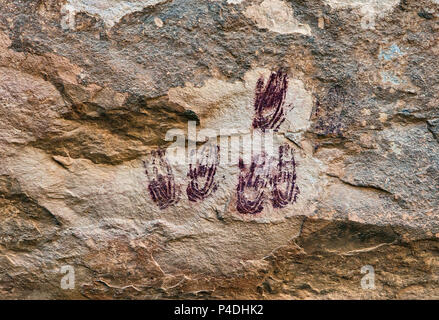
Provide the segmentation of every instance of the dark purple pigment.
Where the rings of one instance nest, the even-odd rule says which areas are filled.
[[[202,147],[199,157],[197,157],[195,165],[190,162],[188,176],[190,179],[186,191],[189,200],[195,202],[203,200],[216,191],[218,184],[214,180],[214,179],[219,161],[219,146],[213,146]]]
[[[279,147],[279,156],[277,164],[271,161],[267,161],[264,155],[253,157],[249,169],[245,166],[241,158],[239,162],[240,174],[237,189],[237,211],[242,214],[257,214],[263,211],[265,202],[267,198],[266,194],[270,194],[270,198],[273,208],[283,208],[289,204],[296,202],[299,193],[299,189],[296,183],[297,176],[296,171],[296,163],[293,152],[294,151],[286,144]]]
[[[296,183],[296,163],[294,157],[293,150],[287,145],[279,146],[279,160],[276,168],[270,176],[270,185],[272,189],[270,199],[274,208],[282,208],[289,204],[295,202],[299,193],[299,189]]]
[[[160,149],[151,152],[150,162],[144,161],[145,172],[149,181],[148,190],[153,201],[158,205],[160,209],[164,209],[179,201],[179,191],[175,183],[174,175],[171,167],[165,156],[165,151]]]
[[[253,157],[249,168],[246,167],[242,159],[239,160],[239,165],[240,171],[239,180],[237,188],[237,212],[244,214],[255,214],[260,213],[264,209],[263,204],[266,198],[265,193],[265,189],[267,185],[267,163],[264,155]]]
[[[288,77],[286,73],[280,70],[279,71],[271,74],[267,84],[264,86],[264,81],[263,77],[260,77],[257,83],[255,91],[255,100],[254,105],[255,113],[253,121],[253,128],[262,130],[264,132],[271,129],[277,131],[282,123],[285,121],[285,111],[284,107],[287,89],[288,87]]]
[[[245,165],[242,159],[238,160],[240,172],[237,188],[237,211],[242,214],[257,214],[263,211],[265,201],[270,200],[274,208],[282,208],[296,201],[300,190],[296,184],[296,164],[292,149],[286,144],[279,147],[279,157],[275,166],[273,159],[268,159],[265,153],[253,156],[249,168]],[[269,130],[277,131],[285,119],[285,101],[288,84],[288,78],[286,73],[280,70],[271,74],[265,87],[263,77],[259,78],[256,86],[255,109],[255,114],[252,128],[264,131]],[[218,184],[215,180],[219,158],[219,146],[206,144],[200,150],[195,161],[190,161],[188,174],[189,180],[186,190],[188,199],[193,202],[203,201],[218,189]],[[158,205],[160,209],[164,209],[178,202],[180,198],[180,188],[176,185],[172,169],[166,158],[164,150],[159,149],[152,152],[149,161],[144,161],[145,171],[149,181],[148,188],[152,200]],[[330,91],[327,98],[330,107],[338,105],[343,99],[343,92],[337,87]]]
[[[346,91],[339,85],[335,85],[329,89],[327,93],[323,99],[318,98],[316,102],[315,115],[313,116],[317,117],[314,127],[319,135],[326,135],[341,136],[343,135],[342,128],[342,121],[340,113],[344,108],[347,101],[346,95]]]

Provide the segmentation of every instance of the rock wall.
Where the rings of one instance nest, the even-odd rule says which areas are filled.
[[[0,1],[0,284],[1,298],[75,299],[142,299],[147,298],[244,299],[362,299],[439,298],[439,2],[435,0],[307,0],[79,0]]]

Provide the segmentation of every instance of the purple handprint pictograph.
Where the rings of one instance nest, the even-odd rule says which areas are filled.
[[[315,118],[315,122],[313,126],[314,132],[321,136],[334,136],[343,137],[343,123],[341,113],[347,106],[348,100],[348,95],[345,89],[341,85],[336,85],[331,87],[323,98],[319,97],[316,102],[315,112],[313,116],[313,121]]]
[[[150,156],[147,160],[143,162],[145,168],[145,172],[148,178],[148,190],[153,201],[158,205],[160,209],[164,209],[178,202],[180,198],[180,191],[178,186],[176,185],[174,175],[171,167],[166,158],[165,151],[160,149],[152,151]]]
[[[289,204],[295,202],[300,191],[296,183],[296,162],[294,158],[293,150],[287,144],[279,147],[279,159],[276,167],[271,170],[270,175],[271,196],[270,200],[274,208],[282,208]]]
[[[236,208],[239,213],[244,214],[259,214],[264,208],[264,202],[266,199],[265,191],[267,184],[267,177],[268,169],[266,157],[264,154],[252,157],[250,167],[246,167],[242,159],[239,160],[239,167],[240,171],[237,189],[237,203]]]
[[[188,176],[190,179],[186,190],[189,201],[195,202],[203,200],[216,191],[218,185],[214,180],[219,162],[219,146],[206,143],[200,150],[197,156],[195,152],[196,159],[193,159],[189,165],[189,169]]]
[[[288,88],[288,77],[286,73],[280,70],[271,74],[267,83],[264,87],[264,78],[260,77],[256,85],[254,106],[255,112],[253,123],[253,128],[262,130],[263,132],[272,129],[276,132],[285,120],[285,108],[291,108],[291,106],[285,106],[286,93]]]
[[[297,176],[296,171],[297,164],[295,160],[293,150],[286,144],[279,147],[279,157],[277,162],[272,158],[267,158],[264,154],[253,157],[251,162],[250,167],[246,167],[241,158],[239,164],[240,172],[237,190],[237,211],[242,214],[256,214],[262,212],[264,208],[264,203],[268,197],[274,209],[286,207],[288,204],[296,202],[298,196],[300,191],[296,183]]]

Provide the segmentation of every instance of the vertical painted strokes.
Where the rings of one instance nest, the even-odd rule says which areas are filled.
[[[264,80],[262,76],[256,84],[254,105],[255,113],[252,125],[254,129],[259,129],[264,132],[271,129],[277,131],[282,123],[285,121],[285,100],[288,87],[288,77],[286,73],[280,70],[279,71],[271,74],[267,83],[264,86]]]
[[[261,212],[264,208],[263,204],[266,198],[265,191],[267,184],[267,162],[264,155],[254,156],[248,169],[241,158],[239,162],[239,167],[240,171],[237,189],[237,204],[236,208],[239,213],[246,214],[256,214]]]
[[[237,211],[242,214],[256,214],[262,212],[264,208],[264,203],[269,199],[274,209],[283,208],[296,201],[300,191],[296,183],[297,178],[296,169],[297,164],[295,160],[293,150],[286,144],[279,147],[279,153],[277,162],[273,159],[267,159],[265,155],[260,155],[252,158],[250,166],[246,167],[241,159],[239,163],[240,172],[237,190]]]
[[[279,156],[277,166],[272,171],[270,175],[271,196],[270,200],[274,208],[282,208],[286,206],[290,203],[294,203],[296,200],[300,190],[296,184],[296,162],[294,158],[293,150],[287,145],[279,146]]]
[[[279,148],[279,155],[277,165],[274,165],[275,161],[266,158],[265,154],[253,157],[249,168],[247,168],[241,159],[239,164],[240,172],[237,190],[237,211],[243,214],[256,214],[262,212],[264,208],[264,203],[269,195],[273,208],[282,208],[291,203],[295,202],[299,193],[299,190],[296,184],[296,163],[292,151],[288,145],[284,145]],[[286,95],[288,87],[288,77],[285,71],[279,70],[276,72],[272,72],[267,82],[265,82],[263,77],[259,78],[256,85],[254,107],[255,112],[252,125],[254,129],[264,132],[270,130],[277,131],[285,120],[286,116],[286,109],[290,109],[291,105],[286,106]]]
[[[324,99],[318,99],[316,103],[316,111],[314,117],[317,117],[316,121],[314,125],[315,132],[320,135],[342,136],[343,132],[342,119],[341,115],[341,111],[345,108],[347,100],[346,95],[346,91],[340,85],[336,85],[331,87],[323,98]]]
[[[201,148],[200,152],[195,161],[190,162],[188,176],[190,179],[186,191],[189,200],[195,202],[203,200],[216,191],[218,185],[214,180],[219,162],[219,146],[208,143]]]
[[[164,150],[158,149],[160,150],[152,151],[150,157],[144,162],[145,172],[148,178],[148,191],[153,201],[157,204],[160,209],[164,209],[178,202],[180,194],[178,186],[176,186],[173,172],[171,167],[166,158]]]

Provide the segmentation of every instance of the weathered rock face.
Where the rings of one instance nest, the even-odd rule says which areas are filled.
[[[439,298],[439,2],[435,0],[413,1],[409,0],[365,1],[213,0],[47,0],[33,1],[3,0],[0,9],[0,290],[2,298],[258,298],[262,299],[401,298]],[[256,141],[271,142],[273,153],[255,148]],[[217,145],[205,141],[205,137],[218,135]],[[195,150],[200,157],[192,162]]]

